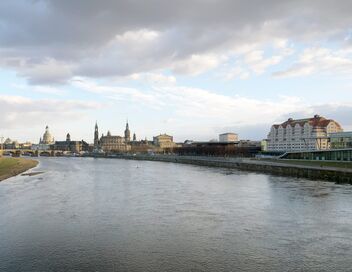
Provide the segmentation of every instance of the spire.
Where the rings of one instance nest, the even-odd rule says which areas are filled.
[[[126,128],[124,134],[125,142],[128,142],[126,143],[130,142],[130,132],[129,128],[128,119],[126,121]]]
[[[129,128],[128,117],[126,120],[126,130],[130,129]]]
[[[99,145],[99,133],[98,129],[97,120],[95,125],[94,140],[94,148],[97,149],[98,149]]]

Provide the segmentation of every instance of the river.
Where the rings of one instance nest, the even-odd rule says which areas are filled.
[[[352,186],[231,170],[169,163],[112,159],[74,158],[40,158],[40,165],[32,171],[45,171],[41,175],[13,177],[0,183],[0,271],[305,271],[352,271]]]

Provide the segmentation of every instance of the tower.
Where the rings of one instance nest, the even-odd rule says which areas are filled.
[[[134,142],[137,141],[136,137],[136,133],[134,133],[133,136],[133,140]]]
[[[97,121],[95,125],[94,140],[94,149],[98,149],[99,145],[99,135]]]
[[[128,119],[126,123],[126,128],[124,134],[125,138],[125,142],[127,143],[130,142],[130,132],[129,128]]]
[[[71,140],[69,132],[66,137],[66,142],[70,142]]]

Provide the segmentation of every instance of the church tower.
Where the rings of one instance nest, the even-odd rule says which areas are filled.
[[[131,140],[129,127],[128,120],[127,120],[126,124],[126,128],[124,134],[125,138],[125,142],[127,143],[131,141],[129,140]]]
[[[66,142],[70,142],[71,140],[69,132],[66,137]]]
[[[99,135],[97,121],[95,125],[94,141],[94,149],[98,149],[99,145]]]

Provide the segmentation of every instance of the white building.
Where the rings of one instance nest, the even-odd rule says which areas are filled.
[[[269,132],[267,142],[268,140],[267,151],[292,151],[315,150],[325,150],[330,148],[328,135],[332,133],[344,131],[336,121],[330,119],[326,119],[316,114],[313,118],[299,119],[295,120],[291,118],[281,124],[274,124]]]
[[[40,144],[32,144],[31,148],[30,149],[34,151],[46,151],[50,150],[50,145],[48,144],[38,143]]]
[[[237,142],[238,140],[238,135],[235,133],[224,133],[219,135],[219,142]]]

